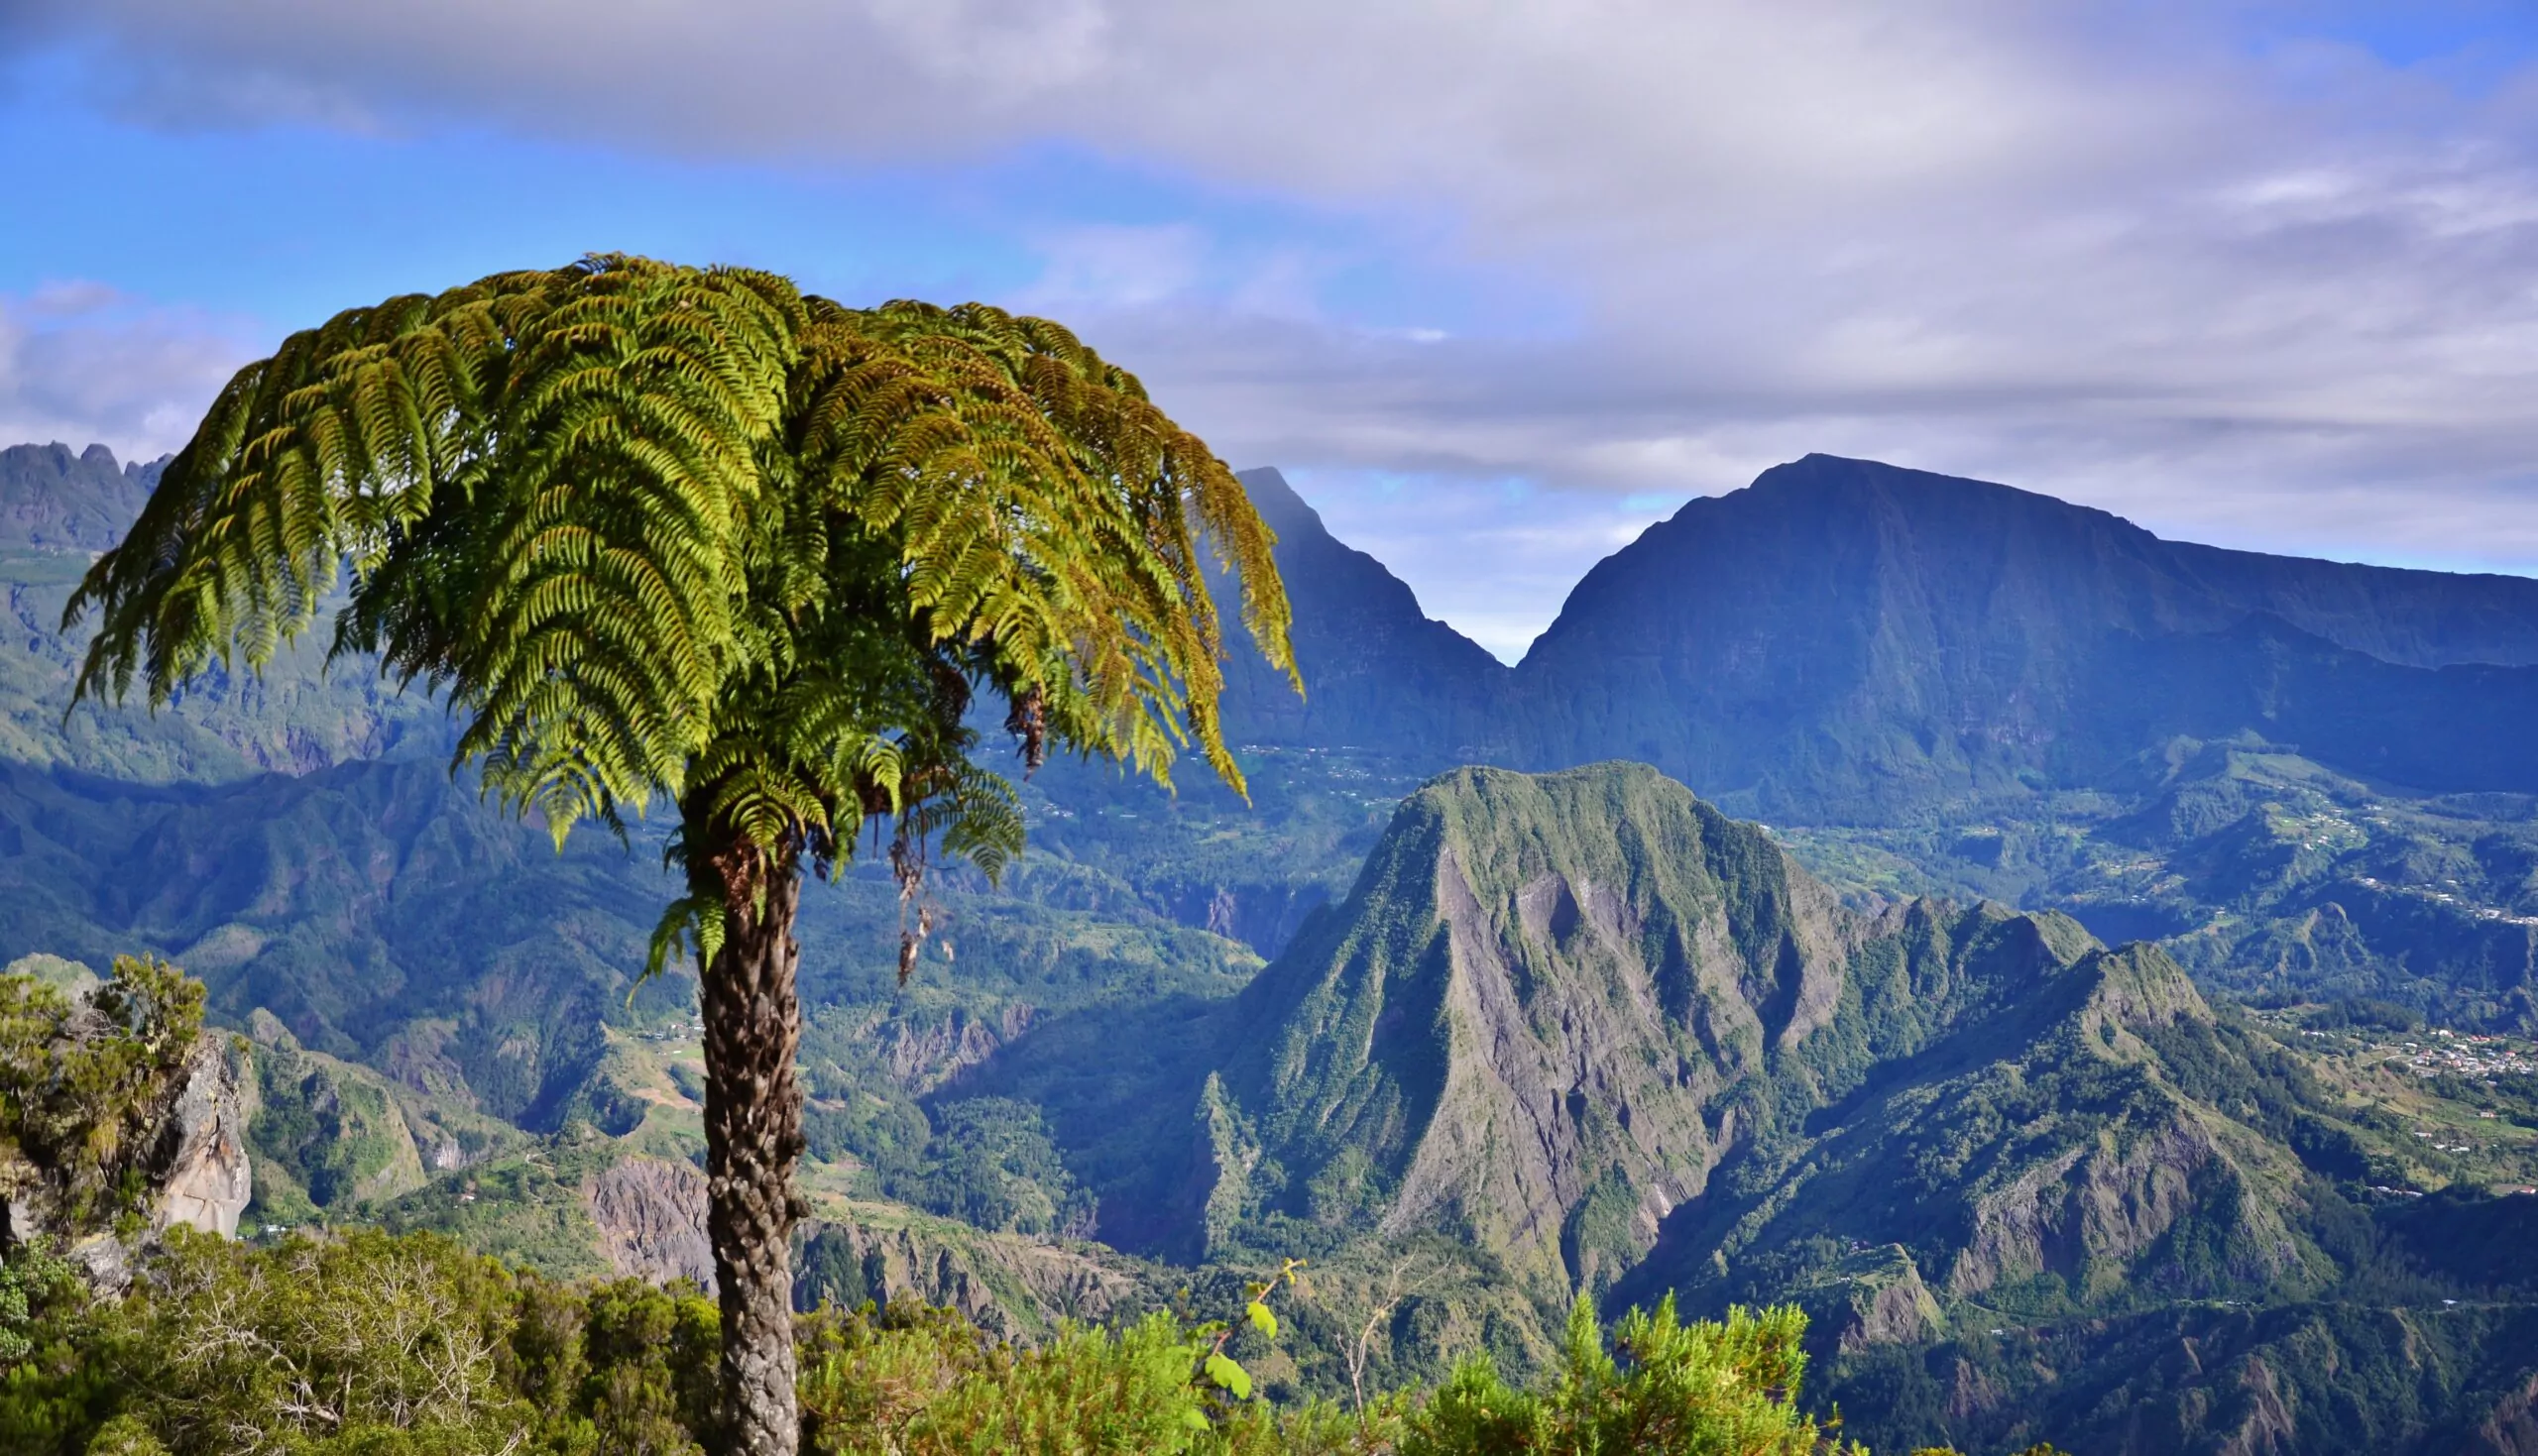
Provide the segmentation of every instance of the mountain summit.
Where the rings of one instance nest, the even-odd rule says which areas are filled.
[[[1815,454],[1766,472],[1747,490],[1693,502],[1591,570],[1510,679],[1509,714],[1529,764],[1544,768],[1613,756],[1650,760],[1722,803],[1789,820],[1889,821],[1945,801],[2035,789],[2129,786],[2146,755],[2178,735],[2211,740],[2249,731],[2345,770],[2427,789],[2538,789],[2538,756],[2522,728],[2538,704],[2538,581],[2347,565],[2167,542],[2112,514],[2007,487]]]
[[[1275,558],[1296,613],[1289,637],[1308,690],[1303,698],[1243,642],[1228,654],[1224,710],[1231,737],[1250,744],[1373,748],[1436,766],[1489,755],[1499,733],[1492,715],[1509,670],[1487,651],[1443,622],[1425,616],[1412,590],[1374,557],[1341,543],[1274,468],[1239,475],[1261,516],[1278,536]]]

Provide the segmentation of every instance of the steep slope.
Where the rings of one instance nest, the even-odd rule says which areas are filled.
[[[1902,1055],[2079,952],[2089,942],[2072,923],[1919,904],[1872,918],[1847,909],[1755,827],[1734,822],[1644,765],[1608,764],[1541,776],[1468,768],[1439,778],[1404,803],[1345,904],[1308,928],[1227,1011],[1218,1070],[1199,1093],[1201,1136],[1182,1183],[1183,1214],[1207,1251],[1444,1229],[1545,1288],[1603,1288],[1640,1260],[1674,1207],[1701,1195],[1724,1160],[1795,1134],[1807,1113],[1852,1091],[1880,1059]]]
[[[1308,691],[1301,700],[1283,677],[1268,670],[1245,638],[1232,643],[1224,708],[1228,740],[1248,744],[1369,749],[1437,765],[1492,757],[1503,749],[1503,731],[1491,710],[1509,670],[1482,648],[1444,623],[1425,616],[1412,591],[1373,557],[1339,542],[1275,469],[1240,474],[1255,505],[1278,536],[1275,559],[1296,610],[1291,639]]]
[[[0,449],[0,552],[34,550],[90,553],[112,546],[139,512],[166,462],[119,464],[110,450],[94,443],[78,454],[57,442],[49,446],[17,445]]]
[[[1617,754],[1653,760],[1706,793],[1780,818],[1890,821],[1972,795],[2016,795],[2044,786],[2124,788],[2137,777],[2139,755],[2178,733],[2212,739],[2250,728],[2347,770],[2431,788],[2538,788],[2538,755],[2518,727],[2538,704],[2538,582],[2296,561],[2165,542],[2115,516],[2028,493],[1860,461],[1815,456],[1766,472],[1747,490],[1692,503],[1591,571],[1515,674],[1512,702],[1527,751],[1545,766]]]
[[[2154,948],[2092,952],[2050,973],[1999,1013],[1962,1028],[1921,1054],[1888,1062],[1861,1094],[1815,1119],[1808,1138],[1758,1160],[1668,1230],[1668,1248],[1635,1278],[1630,1292],[1642,1298],[1671,1282],[1696,1306],[1842,1283],[1842,1250],[1889,1248],[1949,1307],[1965,1301],[2034,1314],[2123,1308],[2186,1298],[2282,1297],[2323,1288],[2339,1271],[2309,1232],[2313,1196],[2344,1206],[2292,1150],[2296,1143],[2339,1172],[2363,1172],[2319,1095],[2262,1040],[2226,1033],[2179,966]]]

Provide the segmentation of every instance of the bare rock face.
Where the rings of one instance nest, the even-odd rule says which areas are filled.
[[[964,1071],[987,1061],[994,1053],[1029,1030],[1036,1010],[1027,1004],[1006,1005],[991,1021],[957,1009],[945,1021],[928,1027],[912,1027],[903,1023],[891,1026],[884,1056],[892,1075],[906,1090],[919,1095],[936,1089]],[[875,1016],[867,1026],[867,1035],[881,1032],[881,1018]]]
[[[157,1128],[138,1167],[148,1179],[150,1228],[141,1245],[146,1248],[158,1232],[179,1225],[234,1239],[241,1214],[252,1195],[252,1172],[246,1149],[246,1127],[255,1110],[252,1080],[242,1079],[220,1033],[198,1035],[173,1091],[159,1114]],[[79,1269],[90,1289],[107,1297],[118,1297],[130,1287],[137,1249],[115,1233],[63,1227],[46,1189],[21,1163],[0,1230],[9,1243],[51,1237],[67,1240],[64,1256]]]
[[[73,1243],[63,1253],[92,1292],[110,1299],[119,1298],[128,1291],[133,1281],[133,1251],[113,1233],[98,1233]]]
[[[689,1164],[637,1157],[626,1159],[587,1180],[583,1192],[588,1210],[601,1235],[603,1251],[617,1273],[660,1284],[686,1278],[711,1296],[718,1287],[706,1221],[707,1193],[705,1176]]]
[[[1854,1281],[1850,1302],[1838,1324],[1837,1347],[1842,1354],[1854,1354],[1876,1345],[1916,1343],[1942,1335],[1945,1326],[1938,1302],[1918,1276],[1917,1268],[1899,1245],[1880,1252],[1880,1265],[1870,1277]]]
[[[867,1300],[910,1299],[959,1309],[981,1327],[1005,1339],[1028,1339],[1061,1318],[1092,1320],[1105,1316],[1137,1288],[1134,1276],[1074,1248],[945,1226],[884,1226],[821,1218],[801,1224],[793,1295],[797,1308],[814,1308],[824,1299],[850,1307]],[[589,1178],[582,1187],[585,1204],[601,1236],[602,1251],[618,1274],[659,1284],[688,1279],[711,1298],[718,1288],[706,1220],[706,1177],[687,1163],[631,1156]]]
[[[974,1323],[1002,1339],[1026,1341],[1060,1320],[1096,1321],[1112,1315],[1137,1292],[1134,1274],[1103,1262],[1092,1251],[1020,1238],[915,1225],[865,1224],[848,1219],[822,1219],[803,1225],[804,1244],[795,1262],[794,1305],[807,1310],[825,1302],[850,1307],[868,1299],[882,1303],[910,1298],[930,1305],[957,1308]]]
[[[2476,1434],[2477,1444],[2471,1448],[2484,1456],[2538,1456],[2538,1376],[2532,1376],[2497,1402],[2478,1428]]]
[[[1450,850],[1439,857],[1437,894],[1446,931],[1449,969],[1442,1016],[1462,1056],[1452,1059],[1436,1108],[1382,1227],[1393,1234],[1439,1222],[1471,1229],[1486,1243],[1558,1276],[1563,1230],[1594,1184],[1615,1174],[1640,1195],[1625,1218],[1632,1255],[1644,1252],[1670,1208],[1698,1191],[1720,1155],[1720,1133],[1700,1117],[1703,1076],[1685,1077],[1657,980],[1637,952],[1641,931],[1627,902],[1604,884],[1558,875],[1544,875],[1519,891],[1515,926],[1505,926],[1476,895],[1464,866]],[[1558,975],[1570,962],[1592,962],[1601,975]]]
[[[217,1034],[199,1037],[182,1083],[163,1125],[150,1165],[159,1191],[153,1221],[159,1229],[180,1224],[225,1237],[235,1237],[241,1212],[252,1196],[252,1173],[246,1149],[246,1125],[252,1111],[236,1066]]]
[[[2251,1357],[2241,1368],[2239,1384],[2247,1399],[2243,1421],[2220,1448],[2221,1456],[2275,1456],[2293,1449],[2298,1426],[2281,1393],[2273,1369],[2262,1360]]]

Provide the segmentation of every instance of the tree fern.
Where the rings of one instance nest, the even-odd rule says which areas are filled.
[[[1271,536],[1226,466],[1153,404],[1138,382],[1053,323],[980,305],[846,307],[759,271],[685,268],[612,254],[345,311],[237,374],[170,467],[128,538],[87,573],[65,616],[100,619],[76,693],[121,698],[140,682],[154,706],[214,662],[258,668],[313,622],[349,566],[350,604],[334,618],[334,653],[378,653],[391,675],[441,692],[464,723],[457,755],[507,809],[540,816],[560,843],[576,824],[676,807],[670,853],[689,883],[653,937],[652,967],[691,952],[707,979],[708,1116],[718,1261],[727,1257],[726,1358],[775,1360],[766,1311],[737,1313],[731,1284],[765,1289],[782,1259],[781,1183],[799,1147],[790,932],[793,879],[835,864],[873,827],[910,893],[933,851],[997,870],[1021,847],[1022,820],[1009,784],[976,764],[969,715],[979,692],[999,696],[1029,766],[1056,745],[1126,763],[1163,781],[1189,747],[1240,788],[1216,714],[1224,643],[1202,553],[1235,572],[1252,639],[1293,675]],[[745,1447],[789,1450],[789,1344],[781,1367],[726,1365]]]

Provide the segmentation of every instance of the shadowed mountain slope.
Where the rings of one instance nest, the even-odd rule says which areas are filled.
[[[2434,789],[2538,787],[2538,751],[2522,728],[2538,701],[2538,581],[2349,566],[2168,543],[2109,513],[2003,487],[1832,457],[1812,456],[1766,472],[1750,489],[1692,503],[1590,571],[1514,675],[1510,711],[1531,761],[1546,766],[1615,755],[1647,759],[1741,808],[1791,819],[1872,821],[1908,815],[1952,799],[2051,787],[2129,787],[2143,752],[2180,733],[2209,739],[2250,729],[2339,768]]]
[[[1277,534],[1276,560],[1296,612],[1290,639],[1308,692],[1301,700],[1282,675],[1271,672],[1237,626],[1229,655],[1224,711],[1230,742],[1370,749],[1435,764],[1497,756],[1504,736],[1493,711],[1509,670],[1484,649],[1442,621],[1425,616],[1411,589],[1374,558],[1337,540],[1275,469],[1260,469],[1239,475],[1263,518]]]

